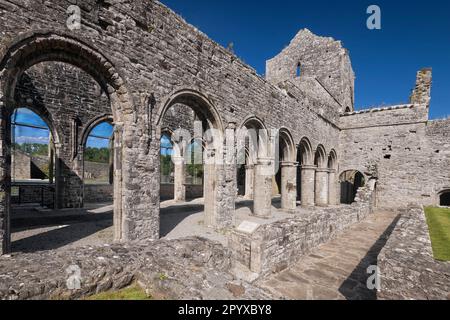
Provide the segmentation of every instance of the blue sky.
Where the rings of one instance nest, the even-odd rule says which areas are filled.
[[[432,119],[445,117],[450,114],[450,2],[445,0],[414,1],[400,0],[379,1],[349,0],[341,1],[331,0],[313,1],[291,0],[267,1],[237,0],[216,0],[212,1],[200,0],[162,0],[162,2],[213,39],[224,46],[233,41],[235,52],[242,60],[256,69],[259,74],[265,74],[265,61],[279,53],[290,41],[301,28],[307,28],[319,35],[330,36],[342,41],[345,48],[349,49],[356,77],[355,99],[356,109],[407,102],[415,82],[416,72],[423,67],[433,67],[433,88],[430,115]],[[373,4],[380,5],[382,13],[382,30],[371,31],[366,28],[367,7]]]
[[[21,108],[16,110],[15,122],[19,124],[25,124],[45,128],[47,129],[33,128],[17,125],[14,129],[15,142],[19,144],[28,143],[48,144],[50,133],[48,129],[48,125],[37,114],[30,110],[25,108]],[[106,140],[113,134],[113,126],[108,123],[101,123],[92,130],[90,134],[96,137],[89,136],[87,142],[87,146],[97,148],[109,148],[109,140]]]

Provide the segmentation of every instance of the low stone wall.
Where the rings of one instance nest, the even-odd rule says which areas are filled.
[[[39,204],[44,207],[48,207],[53,208],[55,203],[55,185],[51,184],[37,183],[25,183],[13,183],[12,188],[11,203],[20,205],[23,204]]]
[[[314,208],[310,212],[270,224],[260,226],[246,233],[243,225],[231,233],[229,244],[233,253],[234,269],[247,277],[254,278],[283,270],[299,260],[303,256],[310,253],[312,249],[332,239],[350,226],[366,218],[373,210],[373,193],[369,187],[359,189],[355,204],[329,208]],[[250,229],[252,224],[247,224]]]
[[[187,199],[191,199],[202,198],[203,196],[203,185],[186,185],[186,197]],[[174,199],[174,185],[172,184],[161,184],[160,195],[161,195],[161,199],[165,200],[169,200]]]
[[[378,258],[378,265],[380,269],[381,277],[381,289],[378,294],[378,299],[389,300],[441,300],[450,299],[450,264],[434,260],[428,226],[426,220],[425,214],[423,209],[418,207],[409,207],[402,215],[392,234]]]
[[[87,203],[101,203],[112,202],[113,200],[114,186],[109,184],[85,184],[84,187],[84,202]]]
[[[94,294],[123,288],[135,282],[152,295],[153,299],[174,300],[184,300],[188,299],[199,300],[212,299],[229,300],[233,299],[254,300],[264,300],[272,298],[269,294],[258,288],[240,281],[236,281],[229,272],[231,264],[229,251],[220,244],[205,239],[195,238],[187,238],[182,240],[147,242],[116,244],[92,247],[83,247],[59,251],[59,250],[9,256],[0,256],[0,300],[58,300],[83,298]],[[70,287],[79,283],[79,289]]]

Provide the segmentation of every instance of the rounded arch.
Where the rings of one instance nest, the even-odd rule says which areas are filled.
[[[189,89],[184,89],[175,92],[168,97],[163,104],[161,108],[158,112],[157,119],[157,126],[161,126],[163,120],[165,115],[170,108],[174,105],[178,103],[185,105],[193,109],[196,114],[202,117],[201,121],[202,120],[207,121],[210,128],[216,129],[223,133],[224,127],[221,117],[217,109],[210,99],[203,94],[195,90]]]
[[[83,148],[86,144],[89,136],[93,129],[99,125],[100,124],[104,122],[108,123],[114,126],[114,120],[112,115],[108,114],[104,115],[102,115],[93,119],[89,121],[87,125],[84,129],[82,133],[80,144]]]
[[[52,116],[45,107],[39,108],[37,108],[33,105],[27,105],[26,103],[26,105],[12,109],[11,117],[15,111],[21,109],[26,109],[30,110],[40,117],[45,123],[49,129],[50,132],[56,149],[59,149],[61,142],[60,138],[62,134],[59,130],[61,129],[54,125],[53,117]]]
[[[240,129],[244,129],[245,128],[250,129],[263,130],[268,131],[267,127],[262,119],[254,115],[249,115],[251,116],[246,117],[241,123],[239,127]]]
[[[338,164],[337,162],[338,160],[336,151],[333,149],[332,149],[329,154],[328,159],[328,169],[335,170],[337,170]]]
[[[339,180],[341,187],[341,203],[346,204],[352,204],[355,200],[355,198],[359,188],[366,186],[366,178],[363,173],[357,170],[347,170],[342,172],[339,176]]]
[[[36,32],[22,36],[11,45],[0,63],[1,93],[6,107],[9,112],[17,107],[15,99],[16,84],[21,75],[30,67],[41,62],[54,61],[68,63],[81,69],[90,75],[95,79],[108,95],[111,102],[113,116],[116,121],[122,121],[121,116],[126,109],[131,113],[133,109],[133,101],[129,94],[124,81],[108,58],[107,58],[92,46],[73,36],[59,32],[43,32]]]
[[[286,128],[281,128],[279,131],[279,135],[280,157],[280,161],[296,162],[296,150],[294,140],[292,136],[290,131]]]
[[[328,159],[326,151],[323,145],[319,145],[316,150],[314,160],[314,165],[321,169],[327,168],[328,162],[327,164]]]
[[[439,206],[448,207],[450,207],[450,187],[440,191],[438,194]]]
[[[302,165],[313,165],[313,155],[312,146],[309,139],[305,137],[303,138],[302,138],[298,147],[298,156],[297,161]]]
[[[110,60],[92,45],[88,44],[78,37],[61,32],[43,30],[45,31],[32,32],[22,35],[11,42],[0,62],[0,108],[5,116],[9,116],[13,110],[21,106],[16,99],[17,83],[26,70],[35,65],[42,62],[63,62],[79,68],[91,76],[100,86],[107,95],[114,120],[119,127],[114,133],[114,140],[122,141],[124,135],[128,136],[133,128],[132,126],[124,127],[123,122],[133,122],[134,106],[133,100],[125,82]],[[128,233],[123,227],[125,223],[122,204],[123,188],[129,179],[126,175],[122,181],[122,170],[116,170],[114,182],[114,236],[117,241],[136,237],[138,235]],[[128,154],[121,148],[114,148],[114,163],[121,163]],[[9,148],[10,138],[10,121],[5,121],[2,129],[7,132],[3,137],[4,147]],[[5,176],[7,180],[11,168],[6,164]],[[10,186],[7,187],[6,193],[8,197],[11,193]],[[6,241],[8,246],[10,234],[7,230]],[[6,216],[11,215],[9,206],[6,210]],[[131,147],[131,141],[126,146]]]

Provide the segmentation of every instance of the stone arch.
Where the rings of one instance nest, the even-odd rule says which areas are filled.
[[[337,170],[338,166],[338,160],[336,151],[333,149],[332,149],[329,154],[328,159],[327,168],[333,170]]]
[[[296,162],[296,149],[294,140],[290,131],[286,128],[282,128],[279,130],[279,134],[280,156],[280,161],[295,162]]]
[[[438,193],[439,206],[450,207],[450,188],[446,188],[448,189],[444,189]]]
[[[323,145],[319,145],[316,150],[314,160],[314,165],[316,165],[318,169],[322,169],[327,168],[328,162],[327,163],[328,160],[327,153]]]
[[[13,41],[0,62],[0,109],[3,116],[8,116],[15,108],[20,107],[16,102],[16,85],[22,74],[29,68],[41,62],[51,61],[68,63],[84,71],[95,79],[107,94],[110,101],[114,121],[123,123],[125,113],[129,122],[133,113],[133,102],[124,81],[116,70],[112,62],[92,46],[77,38],[62,32],[41,31],[24,34]],[[2,251],[7,252],[10,248],[10,232],[9,225],[10,213],[9,200],[11,192],[10,185],[10,170],[8,150],[10,149],[10,121],[4,121],[0,139],[2,143],[1,154],[7,158],[0,162],[0,167],[4,169],[3,181],[5,196],[3,202],[5,221],[3,221],[3,227]],[[122,170],[116,170],[114,193],[115,204],[114,212],[115,240],[119,241],[130,237],[125,235],[123,226],[124,216],[122,209]],[[115,148],[114,160],[122,162],[123,152],[121,144]],[[122,141],[123,134],[121,130],[115,130],[115,141]]]
[[[110,114],[106,114],[97,117],[93,119],[91,119],[85,127],[82,133],[80,143],[80,147],[84,148],[87,142],[89,136],[93,129],[98,125],[104,122],[111,123],[109,124],[114,125],[114,120],[112,115]]]
[[[202,120],[207,120],[209,128],[217,129],[220,133],[224,131],[224,126],[219,112],[215,106],[209,98],[205,95],[198,91],[191,89],[183,89],[173,93],[167,98],[165,100],[157,115],[157,126],[160,127],[164,117],[168,110],[174,105],[178,103],[186,105],[193,109],[196,114],[202,116]]]
[[[281,128],[279,131],[279,147],[276,151],[279,157],[279,168],[276,175],[276,180],[279,192],[281,195],[281,206],[283,210],[292,211],[296,209],[297,201],[297,182],[296,175],[297,169],[296,156],[297,158],[295,143],[289,130],[285,128]]]
[[[299,146],[298,147],[298,153],[297,162],[302,165],[313,165],[313,155],[312,146],[308,138],[304,137],[300,142]]]
[[[209,134],[203,133],[203,138],[206,148],[204,155],[204,193],[205,203],[204,207],[205,223],[207,226],[216,227],[219,222],[217,220],[217,210],[218,174],[216,171],[218,165],[218,161],[222,154],[224,125],[217,109],[210,99],[205,95],[195,90],[189,89],[182,89],[175,92],[169,97],[165,99],[157,114],[157,118],[158,138],[161,134],[161,127],[165,116],[171,107],[180,104],[190,108],[203,123],[203,130],[211,130]],[[182,202],[186,201],[185,175],[185,165],[184,152],[178,152],[177,156],[173,157],[175,165],[175,170],[174,181],[175,186],[174,197],[176,201]],[[185,143],[189,143],[191,139],[183,141],[183,146],[178,148],[183,151]]]
[[[347,170],[342,172],[339,176],[340,187],[341,191],[341,203],[346,204],[352,204],[355,200],[356,195],[359,188],[366,186],[366,178],[363,173],[357,170]]]

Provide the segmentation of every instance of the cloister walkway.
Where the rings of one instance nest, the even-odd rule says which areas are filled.
[[[258,281],[257,285],[269,291],[277,298],[293,300],[371,300],[376,299],[376,291],[367,289],[367,281],[370,275],[367,270],[371,265],[376,265],[377,257],[384,246],[398,219],[397,214],[386,212],[378,212],[360,223],[351,227],[344,233],[333,240],[317,248],[309,255],[303,258],[290,268],[280,273],[272,275]]]

